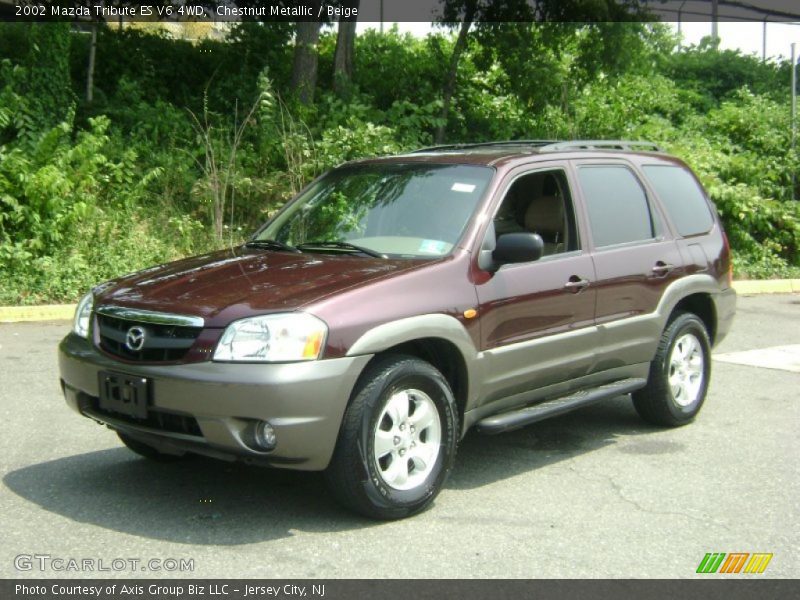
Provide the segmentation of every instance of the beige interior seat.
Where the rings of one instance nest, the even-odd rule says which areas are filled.
[[[526,230],[540,235],[544,242],[544,255],[556,254],[564,251],[566,239],[566,220],[563,200],[560,196],[548,195],[535,197],[530,203],[524,217],[524,223]]]

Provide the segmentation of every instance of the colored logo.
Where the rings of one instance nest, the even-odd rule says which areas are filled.
[[[758,574],[763,573],[774,555],[770,553],[707,553],[702,560],[697,568],[696,573],[711,574],[717,573],[722,574]]]

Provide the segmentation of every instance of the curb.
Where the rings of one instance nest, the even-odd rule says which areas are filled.
[[[0,307],[0,322],[17,322],[40,321],[67,320],[72,320],[75,310],[77,304],[63,304],[58,305],[19,306],[13,307]]]
[[[733,282],[733,286],[737,293],[742,295],[761,294],[786,293],[796,293],[800,292],[800,279],[781,279],[779,280],[742,280]]]
[[[59,305],[48,305],[5,307],[0,306],[0,323],[13,322],[32,322],[41,321],[72,320],[74,313],[77,304],[61,304]],[[800,293],[800,279],[784,279],[780,280],[742,280],[733,282],[733,287],[737,293],[742,295]]]

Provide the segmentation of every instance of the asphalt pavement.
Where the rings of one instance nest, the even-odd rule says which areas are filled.
[[[431,509],[404,522],[370,522],[340,509],[328,495],[320,474],[260,469],[199,458],[168,464],[153,464],[122,447],[114,433],[66,409],[58,383],[56,346],[70,326],[67,322],[0,324],[0,479],[0,577],[230,577],[293,578],[364,577],[385,578],[710,577],[694,574],[706,552],[772,553],[772,559],[763,574],[724,577],[798,577],[800,573],[800,404],[800,372],[714,361],[710,396],[695,423],[667,431],[640,422],[628,397],[621,397],[505,435],[486,437],[470,433],[462,443],[453,475]],[[715,354],[800,344],[800,295],[741,297],[734,329]]]

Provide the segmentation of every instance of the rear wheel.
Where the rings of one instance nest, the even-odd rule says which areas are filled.
[[[633,394],[634,406],[642,418],[654,424],[666,426],[677,426],[685,424],[694,419],[704,403],[710,377],[711,363],[709,338],[704,323],[693,313],[679,313],[670,322],[664,331],[655,357],[651,364],[647,386]]]
[[[446,380],[432,365],[415,357],[395,355],[387,357],[375,363],[362,377],[345,414],[335,452],[326,474],[328,485],[339,501],[347,507],[371,518],[396,519],[409,516],[422,510],[431,503],[441,489],[449,474],[455,458],[457,439],[457,412],[452,392]]]
[[[157,462],[172,462],[184,458],[184,455],[177,455],[167,454],[160,452],[154,448],[127,435],[117,430],[117,434],[119,438],[127,448],[141,456]]]

